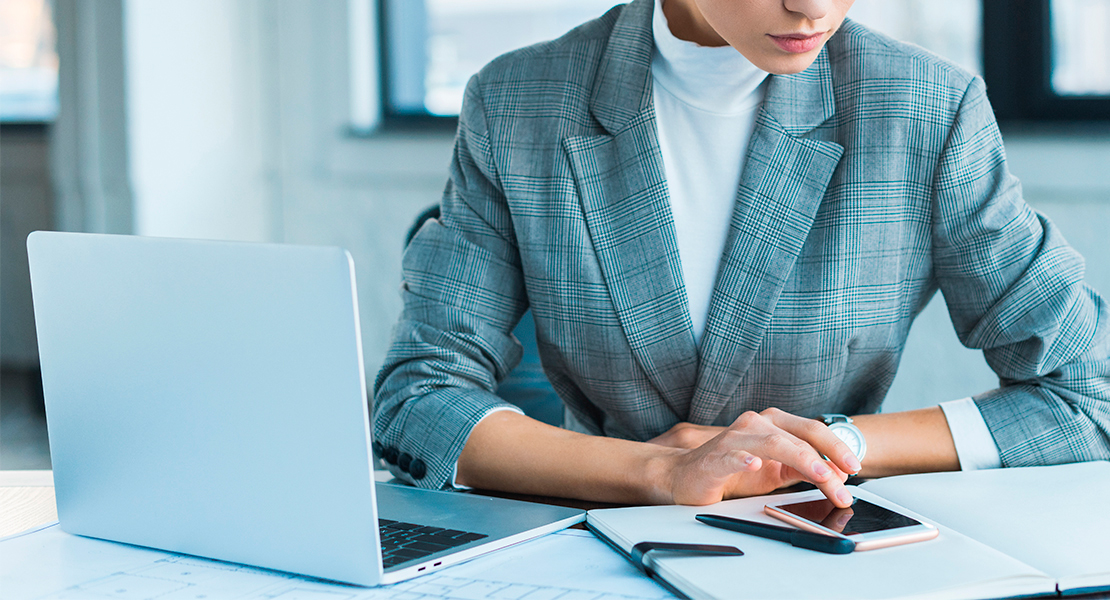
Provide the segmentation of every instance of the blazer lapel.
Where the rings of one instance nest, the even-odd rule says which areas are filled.
[[[812,226],[814,218],[844,149],[839,144],[802,137],[829,119],[834,111],[832,80],[826,49],[808,70],[797,75],[772,77],[752,136],[728,236],[699,349],[699,362],[696,390],[690,407],[689,422],[712,424],[732,396],[760,346],[782,290]]]
[[[609,46],[601,60],[590,100],[590,112],[607,133],[566,138],[563,143],[576,181],[590,235],[619,320],[638,363],[679,420],[685,420],[696,379],[697,355],[688,308],[656,128],[652,98],[650,65],[654,42],[650,26],[654,0],[636,0],[623,9],[611,33]]]

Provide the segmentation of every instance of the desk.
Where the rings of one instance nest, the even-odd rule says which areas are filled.
[[[52,471],[12,470],[14,471],[0,471],[0,539],[30,529],[58,520],[57,514]],[[512,494],[489,493],[498,497],[553,504],[584,509],[610,507],[614,505],[565,499],[545,498]],[[383,482],[392,479],[391,473],[384,471],[375,471],[375,480]],[[575,525],[576,528],[584,529],[584,525]]]
[[[0,472],[0,539],[5,537],[58,520],[52,471],[46,470],[9,470]],[[375,471],[375,481],[387,481],[393,477],[387,471]]]
[[[513,598],[536,592],[533,597],[604,598],[611,600],[665,600],[672,597],[654,582],[641,576],[629,563],[585,531],[563,531],[432,574],[382,588],[358,588],[329,584],[217,561],[199,561],[193,558],[119,544],[111,544],[62,533],[57,526],[1,544],[0,595],[6,598],[83,598],[90,597],[169,598],[226,597],[384,600],[397,597],[431,600],[442,598]],[[51,473],[0,473],[0,513],[10,522],[9,529],[34,530],[54,519],[55,510]],[[391,479],[389,472],[375,472],[375,479]]]
[[[57,520],[52,471],[0,471],[0,538],[1,538]]]
[[[49,523],[57,519],[52,475],[52,471],[0,471],[0,538]],[[494,494],[500,496],[525,500],[550,502],[572,505],[584,508],[597,508],[600,504],[578,501],[531,497],[508,494]],[[1091,594],[1071,596],[1074,600],[1110,600],[1110,593],[1095,593]],[[387,472],[379,471],[375,473],[375,479],[386,482],[392,476]]]

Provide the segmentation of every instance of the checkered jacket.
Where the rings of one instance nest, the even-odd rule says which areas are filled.
[[[440,218],[423,226],[403,257],[403,309],[387,359],[376,381],[372,424],[380,446],[424,461],[428,472],[416,484],[444,487],[473,426],[492,409],[507,406],[493,391],[520,358],[520,346],[509,333],[527,307],[532,309],[543,367],[555,389],[578,421],[593,433],[644,441],[680,422],[726,425],[744,411],[775,407],[804,416],[876,412],[894,378],[911,323],[939,288],[962,344],[983,350],[1001,384],[974,397],[1007,467],[1110,458],[1110,343],[1107,304],[1083,283],[1084,263],[1051,222],[1025,205],[1019,183],[1007,170],[1002,142],[981,80],[916,47],[898,43],[847,20],[810,68],[796,75],[771,76],[750,143],[703,336],[694,342],[652,106],[652,0],[635,0],[554,40],[505,55],[484,68],[468,84]],[[395,466],[396,476],[416,479]]]

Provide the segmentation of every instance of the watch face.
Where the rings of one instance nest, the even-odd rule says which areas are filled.
[[[858,429],[853,426],[841,423],[835,423],[829,426],[833,433],[844,442],[858,459],[862,460],[863,456],[866,451],[866,447],[864,439]]]

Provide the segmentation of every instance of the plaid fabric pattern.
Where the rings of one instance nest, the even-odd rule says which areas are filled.
[[[961,342],[983,350],[1001,385],[975,399],[1008,467],[1110,458],[1110,344],[1106,304],[1083,283],[1083,262],[1049,221],[1028,208],[1008,167],[982,81],[916,47],[897,43],[847,20],[810,69],[797,75],[772,76],[752,137],[703,338],[694,343],[651,103],[652,0],[636,0],[555,40],[499,57],[470,81],[439,221],[428,221],[404,255],[404,307],[392,348],[375,384],[374,428],[378,441],[425,460],[429,474],[418,485],[443,487],[476,420],[502,403],[493,393],[521,352],[510,331],[527,306],[532,308],[542,360],[552,384],[578,420],[594,433],[645,441],[681,421],[726,425],[742,412],[775,406],[800,415],[877,412],[893,379],[911,323],[937,290],[942,291]]]

